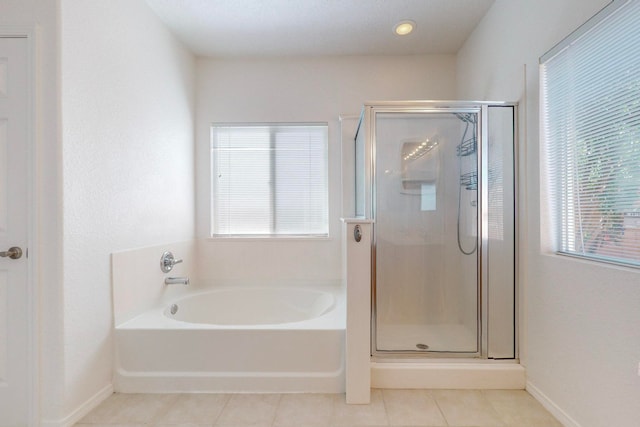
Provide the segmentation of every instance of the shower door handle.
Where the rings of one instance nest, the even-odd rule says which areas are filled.
[[[360,225],[356,225],[354,229],[354,239],[356,242],[360,242],[362,238],[362,231]]]

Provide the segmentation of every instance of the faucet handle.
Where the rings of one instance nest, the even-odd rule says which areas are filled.
[[[160,267],[163,273],[167,273],[171,271],[176,264],[184,262],[182,259],[176,259],[172,253],[168,251],[163,253],[160,262]]]

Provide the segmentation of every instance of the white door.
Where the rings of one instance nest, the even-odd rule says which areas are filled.
[[[0,426],[26,426],[28,413],[28,329],[29,315],[26,248],[28,224],[27,163],[28,143],[28,83],[27,38],[0,38]],[[11,247],[20,248],[24,253],[18,257],[18,248],[10,251]]]

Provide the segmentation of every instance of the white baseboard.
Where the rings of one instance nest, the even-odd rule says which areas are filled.
[[[42,420],[40,424],[41,427],[70,427],[79,421],[106,399],[113,394],[114,390],[113,385],[109,384],[92,396],[71,413],[65,417],[59,420]]]
[[[572,418],[550,399],[537,387],[528,380],[526,383],[526,391],[530,394],[546,409],[559,421],[566,427],[581,427],[579,423]]]

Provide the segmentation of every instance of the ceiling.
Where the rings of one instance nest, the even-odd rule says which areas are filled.
[[[148,4],[175,35],[197,55],[215,57],[244,56],[290,56],[444,54],[456,53],[495,0],[147,0]],[[411,35],[401,37],[392,33],[395,23],[407,19],[415,21],[418,25]]]

